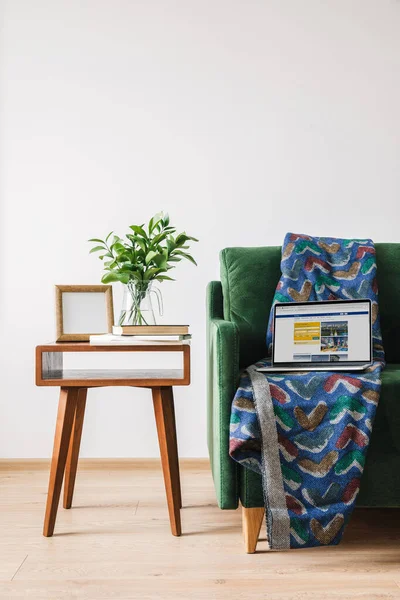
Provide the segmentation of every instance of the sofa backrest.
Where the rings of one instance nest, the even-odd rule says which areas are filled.
[[[266,356],[266,331],[273,297],[280,275],[281,248],[276,246],[272,247],[235,247],[223,249],[220,255],[221,276],[224,304],[224,318],[237,324],[240,334],[240,364],[242,368]],[[377,273],[382,333],[387,362],[400,362],[400,243],[377,243],[376,247],[377,259]]]

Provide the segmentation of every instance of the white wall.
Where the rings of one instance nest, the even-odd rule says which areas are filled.
[[[57,400],[56,389],[34,388],[34,346],[54,337],[53,283],[99,283],[101,262],[88,255],[87,238],[105,235],[111,228],[122,234],[129,224],[144,221],[160,209],[168,210],[175,225],[202,239],[194,251],[200,267],[181,264],[176,271],[177,282],[163,284],[167,321],[190,322],[193,334],[193,386],[175,390],[181,456],[206,456],[204,291],[207,282],[218,275],[218,250],[229,245],[278,245],[287,230],[334,236],[370,236],[379,241],[398,241],[400,174],[400,2],[391,0],[118,0],[3,0],[1,40],[0,243],[0,326],[1,338],[0,457],[43,457],[51,452]],[[91,391],[82,450],[84,456],[156,456],[158,452],[150,396],[143,390],[105,389]]]

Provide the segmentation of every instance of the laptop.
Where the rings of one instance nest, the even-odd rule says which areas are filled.
[[[274,304],[273,342],[272,365],[268,367],[260,367],[257,371],[363,371],[372,364],[372,333],[371,300],[366,299],[358,300],[341,300],[313,302],[278,303]]]

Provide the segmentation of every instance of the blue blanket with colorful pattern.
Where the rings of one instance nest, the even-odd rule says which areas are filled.
[[[379,321],[375,250],[373,242],[368,239],[319,238],[289,233],[285,238],[282,250],[281,269],[282,275],[276,289],[274,302],[310,301],[369,298],[372,302],[373,366],[358,374],[354,372],[260,373],[255,368],[270,363],[268,358],[250,367],[242,374],[240,384],[232,404],[230,431],[230,456],[245,467],[261,473],[265,503],[268,542],[271,550],[338,544],[352,512],[359,489],[381,386],[381,370],[385,364]],[[272,309],[267,334],[267,348],[272,350]]]

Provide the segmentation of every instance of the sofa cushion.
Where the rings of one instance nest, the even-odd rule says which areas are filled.
[[[225,248],[220,255],[221,275],[224,303],[224,319],[233,321],[237,324],[240,335],[240,366],[245,367],[255,362],[266,355],[266,333],[270,310],[277,283],[280,277],[281,247],[240,248]]]
[[[382,375],[382,382],[381,397],[377,410],[365,467],[362,477],[360,493],[356,503],[360,506],[399,506],[400,502],[400,374],[400,364],[388,364]],[[239,472],[240,481],[239,486],[241,503],[247,508],[264,506],[264,502],[260,475],[240,466]]]
[[[399,342],[400,338],[400,244],[390,243],[377,243],[376,248],[377,270],[377,277],[379,293],[379,304],[381,324],[381,329],[385,353],[386,361],[390,363],[400,362],[400,346]]]
[[[221,279],[224,301],[224,319],[236,322],[240,335],[240,365],[244,367],[255,362],[266,355],[266,332],[270,310],[275,289],[280,277],[281,247],[235,247],[223,249],[220,256],[221,272]],[[389,363],[400,362],[400,244],[388,243],[377,243],[376,247],[377,263],[377,275],[379,290],[379,303],[381,318],[381,327],[386,358]]]

